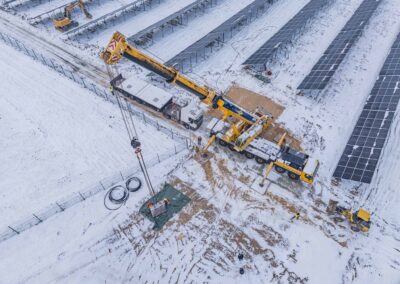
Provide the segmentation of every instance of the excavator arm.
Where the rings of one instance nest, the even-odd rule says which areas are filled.
[[[87,9],[83,0],[78,0],[78,1],[71,2],[71,3],[64,7],[63,17],[53,19],[53,23],[56,28],[62,30],[64,30],[73,27],[71,26],[75,26],[79,23],[72,21],[72,12],[75,7],[79,7],[85,15],[85,16],[91,20],[92,16]]]

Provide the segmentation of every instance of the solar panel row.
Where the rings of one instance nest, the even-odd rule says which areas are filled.
[[[163,29],[169,25],[177,25],[177,23],[181,24],[182,16],[191,14],[204,9],[208,6],[216,5],[218,0],[198,0],[188,5],[176,12],[157,22],[153,24],[133,35],[128,38],[128,42],[142,45],[152,39],[153,39],[156,34],[163,31]]]
[[[211,49],[216,46],[218,42],[224,42],[233,36],[234,32],[239,30],[242,27],[247,24],[253,19],[266,11],[266,7],[276,1],[274,0],[256,0],[237,13],[205,36],[194,43],[165,63],[170,66],[173,66],[183,72],[185,71],[185,65],[189,69],[191,69],[192,60],[196,62],[200,61],[202,56],[205,58],[205,48],[210,48]]]
[[[371,182],[382,151],[389,133],[391,124],[400,99],[400,34],[399,34],[386,60],[378,78],[364,106],[364,108],[358,120],[351,136],[340,159],[333,175],[334,177],[367,183]]]
[[[250,66],[257,70],[261,71],[266,69],[266,65],[272,58],[276,53],[280,49],[285,46],[291,43],[293,40],[306,25],[312,19],[324,8],[329,4],[333,2],[332,0],[311,0],[308,4],[301,9],[298,13],[264,44],[242,64]]]
[[[381,0],[365,0],[359,7],[327,49],[319,60],[314,66],[309,75],[301,83],[298,88],[300,90],[320,90],[324,89],[353,45],[361,35],[362,31],[368,22],[368,21],[378,6],[381,2]]]

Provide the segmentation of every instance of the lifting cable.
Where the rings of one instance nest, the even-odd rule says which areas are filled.
[[[111,92],[115,97],[117,101],[126,130],[129,138],[130,143],[133,148],[136,155],[142,172],[146,183],[151,195],[154,196],[155,192],[152,184],[150,178],[142,153],[141,146],[134,122],[131,107],[128,101],[125,97],[121,96],[117,90],[114,90],[111,85]],[[119,73],[115,65],[114,67],[116,72],[113,72],[111,65],[106,65],[108,74],[111,81],[114,77],[114,73]],[[125,100],[125,104],[124,106],[121,100]]]

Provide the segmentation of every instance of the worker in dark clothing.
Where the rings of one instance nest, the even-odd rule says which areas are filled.
[[[300,213],[298,212],[296,212],[294,216],[290,219],[290,221],[297,220],[300,218]]]

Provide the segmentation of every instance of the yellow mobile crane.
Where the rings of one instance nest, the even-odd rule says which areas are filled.
[[[92,16],[88,11],[83,1],[84,0],[79,0],[77,1],[71,2],[71,3],[66,6],[65,6],[63,14],[61,17],[53,19],[53,23],[56,29],[63,31],[67,30],[78,25],[78,23],[77,22],[72,20],[72,11],[75,7],[79,7],[85,15],[85,16],[91,20]]]
[[[179,73],[175,68],[166,66],[130,45],[121,33],[115,32],[112,37],[107,46],[100,56],[108,66],[116,63],[123,57],[128,59],[164,78],[168,83],[175,84],[190,92],[200,98],[201,101],[210,107],[216,109],[222,113],[222,120],[213,119],[210,124],[210,138],[208,143],[206,149],[216,140],[223,146],[229,146],[230,149],[244,154],[249,158],[255,158],[258,163],[270,163],[274,164],[277,171],[282,173],[287,171],[289,177],[296,180],[300,179],[305,182],[312,183],[318,167],[318,161],[301,152],[297,152],[287,146],[278,145],[267,140],[258,137],[264,129],[271,124],[272,116],[268,114],[263,114],[258,111],[254,113],[248,111],[228,100],[211,89],[205,86],[200,85],[189,78]],[[233,117],[237,121],[233,123],[226,123],[227,117]]]
[[[242,149],[247,145],[265,128],[270,124],[271,116],[259,113],[253,113],[246,110],[219,95],[213,90],[205,86],[202,86],[185,76],[181,74],[173,67],[168,67],[152,58],[135,48],[129,45],[124,36],[120,32],[115,32],[106,49],[100,55],[104,62],[109,65],[117,63],[123,57],[132,61],[162,77],[169,83],[174,83],[179,86],[200,98],[201,101],[214,109],[218,109],[222,113],[224,122],[228,117],[234,117],[238,122],[231,125],[231,133],[229,137],[231,141],[235,141],[242,134],[247,130],[251,130],[253,125],[258,125],[257,131],[253,131],[255,135],[246,137],[248,139],[242,139],[240,145],[236,148]],[[213,139],[210,139],[209,145],[212,143]]]

